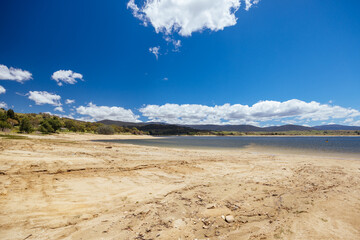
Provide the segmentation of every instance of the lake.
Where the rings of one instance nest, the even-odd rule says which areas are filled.
[[[273,149],[289,151],[294,151],[300,153],[309,153],[315,152],[327,154],[338,153],[343,153],[354,154],[360,156],[360,137],[325,136],[304,136],[284,137],[266,136],[262,137],[256,136],[221,136],[217,137],[209,136],[173,136],[169,137],[156,137],[149,139],[137,139],[115,140],[100,140],[102,141],[149,146],[164,147],[189,148],[206,149],[242,149],[252,147],[259,147],[267,149]]]

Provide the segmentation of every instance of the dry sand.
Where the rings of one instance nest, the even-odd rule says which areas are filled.
[[[34,136],[28,140],[0,139],[0,239],[184,239],[360,239],[360,161],[331,159],[323,156],[304,156],[279,153],[254,152],[250,149],[238,150],[191,150],[137,146],[111,143],[93,143],[90,139],[131,137],[137,136],[104,136],[80,134],[60,134],[49,136]],[[222,218],[230,215],[228,219],[228,223]]]

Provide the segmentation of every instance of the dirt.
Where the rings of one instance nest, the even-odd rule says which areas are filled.
[[[0,239],[303,239],[360,239],[360,161],[345,159],[332,159],[324,156],[294,155],[281,153],[273,154],[246,149],[240,150],[211,150],[177,149],[94,142],[89,140],[104,138],[142,138],[142,136],[103,136],[82,134],[60,134],[48,136],[32,136],[28,139],[0,139]],[[232,221],[226,221],[227,216],[233,217]]]

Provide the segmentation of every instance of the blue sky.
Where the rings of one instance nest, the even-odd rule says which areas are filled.
[[[275,0],[247,1],[248,5],[242,0],[219,0],[215,6],[213,0],[189,1],[189,5],[167,4],[168,0],[150,1],[147,6],[143,1],[68,1],[25,1],[13,0],[3,2],[0,11],[0,75],[0,85],[6,91],[0,95],[1,104],[18,112],[49,112],[79,119],[94,120],[109,119],[129,121],[161,121],[171,123],[218,123],[266,125],[292,123],[310,125],[333,123],[360,125],[360,1],[343,1],[299,0],[289,1]],[[63,77],[62,87],[51,76],[58,71],[58,80]],[[155,47],[160,49],[157,57],[148,50]],[[71,83],[71,73],[78,73],[77,78]],[[66,104],[66,99],[76,100],[71,104]],[[181,46],[175,46],[175,41],[181,41]],[[28,71],[31,77],[23,73],[18,71]]]

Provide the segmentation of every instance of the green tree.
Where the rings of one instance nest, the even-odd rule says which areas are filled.
[[[24,132],[29,133],[33,132],[34,130],[30,122],[29,118],[26,117],[22,119],[20,123],[20,132]]]
[[[33,128],[30,122],[29,118],[26,117],[22,119],[20,123],[20,129],[19,127],[20,132],[24,132],[29,133],[33,132]]]
[[[12,109],[8,109],[7,112],[7,118],[15,119],[15,114],[13,110]]]
[[[50,124],[48,119],[45,119],[40,125],[39,130],[40,132],[45,133],[51,133],[55,132],[51,125],[52,124]]]
[[[6,121],[7,119],[7,115],[5,111],[1,111],[0,109],[0,121]]]
[[[58,117],[51,117],[53,118],[46,117],[41,123],[39,129],[42,133],[54,133],[62,127],[62,125]]]
[[[49,119],[48,120],[49,124],[50,124],[54,131],[52,132],[55,132],[61,128],[62,126],[62,125],[58,117],[53,117]]]

